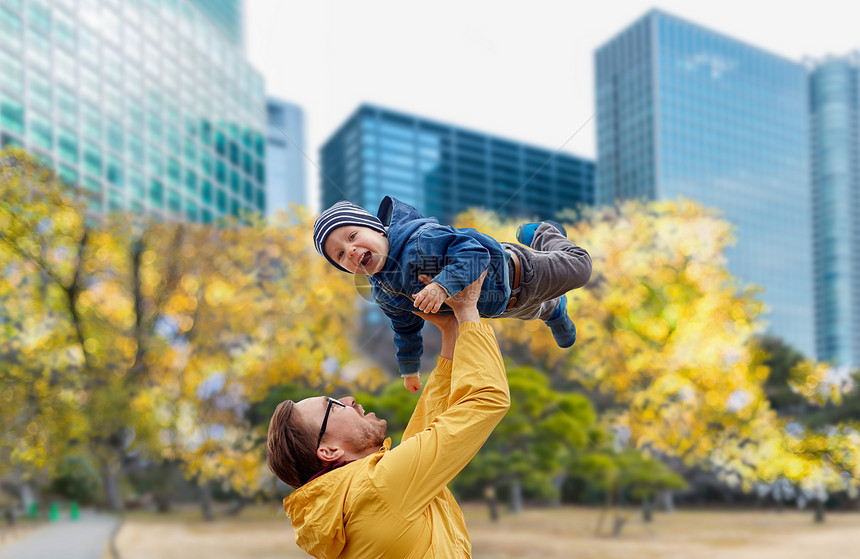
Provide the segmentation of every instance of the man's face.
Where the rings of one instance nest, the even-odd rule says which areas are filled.
[[[369,275],[374,274],[383,268],[389,251],[388,239],[378,231],[367,227],[350,225],[337,227],[327,238],[323,248],[329,258],[351,273]]]
[[[373,412],[365,414],[362,406],[356,403],[354,397],[346,397],[338,400],[345,406],[335,405],[329,405],[329,397],[319,396],[302,400],[296,404],[296,410],[307,425],[316,430],[321,427],[328,407],[330,408],[323,439],[342,446],[349,454],[360,455],[378,450],[382,445],[386,434],[387,424],[385,420],[377,418]]]

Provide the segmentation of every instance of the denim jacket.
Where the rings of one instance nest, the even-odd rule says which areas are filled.
[[[401,374],[418,373],[423,349],[421,330],[425,321],[412,313],[417,310],[412,296],[426,287],[418,279],[419,274],[428,274],[451,295],[455,295],[479,277],[483,270],[489,268],[488,274],[484,281],[477,309],[482,316],[497,316],[506,310],[511,291],[508,270],[509,255],[499,242],[487,235],[470,228],[456,228],[439,224],[438,219],[422,217],[414,207],[388,196],[382,200],[377,215],[386,228],[389,246],[389,251],[384,267],[369,278],[374,299],[391,321],[399,370]],[[439,312],[445,314],[453,313],[447,305],[443,305]]]

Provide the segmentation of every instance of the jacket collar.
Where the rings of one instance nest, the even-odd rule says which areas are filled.
[[[319,471],[310,478],[307,483],[323,475],[324,474],[351,463],[356,460],[346,460],[344,461],[334,462],[328,463]],[[391,442],[390,436],[384,440],[382,447],[380,447],[381,452],[390,450]]]

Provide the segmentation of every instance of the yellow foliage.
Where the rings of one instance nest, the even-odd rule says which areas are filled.
[[[683,458],[686,462],[714,467],[728,481],[746,486],[755,481],[787,477],[799,483],[833,482],[836,469],[821,458],[827,449],[832,454],[835,442],[825,437],[802,436],[802,450],[787,443],[786,426],[769,406],[761,385],[769,373],[752,338],[765,328],[760,316],[764,306],[756,298],[756,288],[739,284],[727,271],[724,250],[733,241],[730,225],[713,212],[691,201],[627,202],[618,207],[589,210],[575,223],[565,223],[569,238],[589,251],[593,261],[593,275],[587,287],[568,293],[568,308],[578,332],[576,345],[570,350],[557,349],[544,325],[510,320],[496,323],[501,343],[509,348],[530,347],[529,357],[588,389],[613,397],[620,412],[604,415],[604,423],[629,434],[630,444]],[[510,241],[518,223],[499,220],[486,212],[468,212],[457,225],[475,228],[500,240]],[[831,383],[822,388],[825,370],[809,366],[797,374],[799,391],[835,401],[838,397]],[[857,457],[846,461],[856,468]]]
[[[0,412],[5,432],[0,440],[0,475],[12,469],[50,472],[50,456],[62,456],[68,440],[76,440],[101,460],[116,464],[128,439],[141,454],[181,461],[189,466],[189,475],[230,483],[239,491],[254,491],[264,482],[264,449],[244,414],[249,404],[267,395],[272,387],[295,380],[332,387],[377,382],[380,372],[371,364],[361,364],[354,379],[325,378],[320,365],[327,357],[346,364],[350,359],[354,288],[311,249],[312,217],[301,209],[290,223],[228,223],[220,228],[109,218],[87,226],[83,212],[63,186],[19,151],[0,154],[0,269],[5,270],[0,279],[0,357],[15,356],[0,373],[4,387]]]

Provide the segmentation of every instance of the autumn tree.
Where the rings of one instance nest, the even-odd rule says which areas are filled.
[[[743,285],[728,272],[725,249],[732,241],[731,226],[714,212],[688,200],[648,202],[633,201],[583,212],[581,220],[566,223],[569,237],[590,252],[595,268],[588,286],[568,293],[569,309],[578,331],[577,345],[571,350],[559,350],[541,324],[499,320],[500,340],[520,358],[539,365],[560,381],[579,383],[587,393],[605,402],[600,422],[609,429],[624,429],[631,448],[646,449],[658,455],[678,457],[686,464],[712,469],[727,483],[747,488],[756,482],[771,482],[784,477],[805,487],[838,486],[840,476],[856,463],[855,454],[844,454],[847,463],[837,465],[798,447],[798,441],[816,446],[816,437],[790,430],[788,420],[777,418],[762,387],[770,372],[764,361],[768,356],[753,339],[765,329],[757,287]],[[458,225],[475,227],[503,241],[510,238],[516,226],[486,213],[471,212]]]
[[[49,466],[51,456],[59,456],[72,440],[100,465],[108,501],[114,509],[122,506],[117,481],[134,456],[179,462],[187,476],[203,485],[214,481],[248,495],[272,481],[264,466],[264,430],[253,429],[245,417],[248,406],[279,384],[301,377],[327,388],[359,382],[369,386],[381,380],[372,363],[353,360],[349,334],[353,324],[355,291],[351,283],[328,280],[335,272],[312,252],[310,217],[301,211],[294,219],[268,223],[248,217],[246,223],[226,222],[216,227],[137,221],[120,215],[105,219],[87,216],[62,183],[19,150],[3,153],[0,201],[0,296],[6,304],[0,313],[4,384],[3,422],[16,430],[3,430],[2,465],[5,471],[28,471]],[[334,363],[333,372],[350,371],[350,375],[327,374],[323,362]]]

